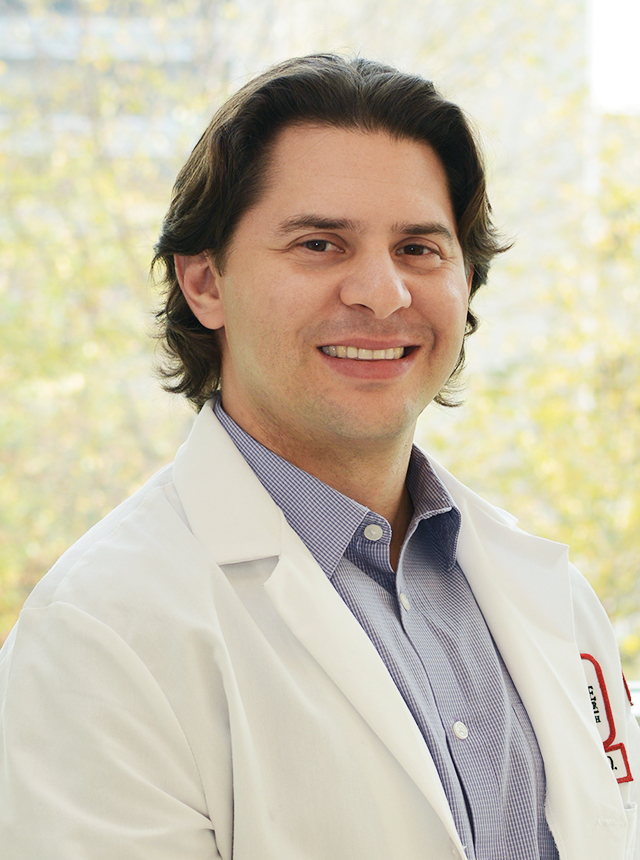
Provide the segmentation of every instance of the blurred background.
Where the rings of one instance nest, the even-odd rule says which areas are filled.
[[[571,544],[572,558],[591,581],[615,624],[627,676],[640,679],[640,155],[640,3],[626,0],[508,0],[421,0],[409,5],[387,0],[179,0],[164,3],[141,0],[0,0],[0,641],[7,635],[29,591],[62,552],[89,527],[170,459],[188,431],[193,415],[180,400],[163,393],[153,375],[153,312],[159,302],[148,272],[152,249],[177,171],[218,105],[257,71],[288,56],[324,50],[363,54],[430,78],[471,116],[486,149],[495,219],[516,245],[497,262],[477,304],[483,326],[469,343],[467,405],[453,411],[431,406],[422,418],[418,438],[440,461],[489,500],[516,513],[523,528]]]

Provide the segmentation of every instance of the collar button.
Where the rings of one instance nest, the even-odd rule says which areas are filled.
[[[383,529],[377,524],[372,523],[366,526],[364,530],[364,534],[366,538],[370,541],[375,542],[381,538],[383,534]]]

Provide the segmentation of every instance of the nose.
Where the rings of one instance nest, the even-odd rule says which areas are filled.
[[[354,260],[353,268],[345,277],[341,286],[340,296],[343,303],[349,306],[358,306],[369,308],[379,320],[388,317],[401,308],[407,308],[411,305],[412,297],[401,273],[388,252],[383,254],[372,254]]]

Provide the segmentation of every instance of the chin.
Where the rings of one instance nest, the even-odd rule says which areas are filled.
[[[351,405],[327,404],[323,414],[323,426],[328,434],[341,440],[364,443],[369,442],[393,442],[413,435],[417,418],[422,410],[411,408],[407,404],[405,409],[389,411],[377,404],[365,409],[358,409]]]

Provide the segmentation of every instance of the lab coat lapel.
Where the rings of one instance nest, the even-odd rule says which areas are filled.
[[[264,587],[277,612],[301,644],[314,658],[411,777],[438,815],[452,840],[464,854],[436,768],[415,722],[375,648],[305,546],[292,529],[218,421],[209,405],[205,405],[195,422],[189,438],[179,451],[174,466],[174,482],[191,530],[219,566],[274,557],[280,558]]]
[[[414,720],[376,650],[354,617],[295,533],[289,531],[284,536],[282,557],[265,586],[273,604],[283,620],[301,643],[330,677],[417,785],[441,819],[450,837],[462,851],[448,803],[431,756]]]
[[[457,557],[530,717],[544,761],[547,780],[547,817],[559,847],[565,847],[565,857],[616,856],[614,844],[624,831],[624,817],[618,788],[611,776],[588,700],[585,677],[574,639],[568,547],[532,536],[515,528],[511,520],[485,503],[440,468],[435,467],[463,515]],[[617,826],[602,828],[603,819]],[[599,820],[587,811],[597,812]]]

